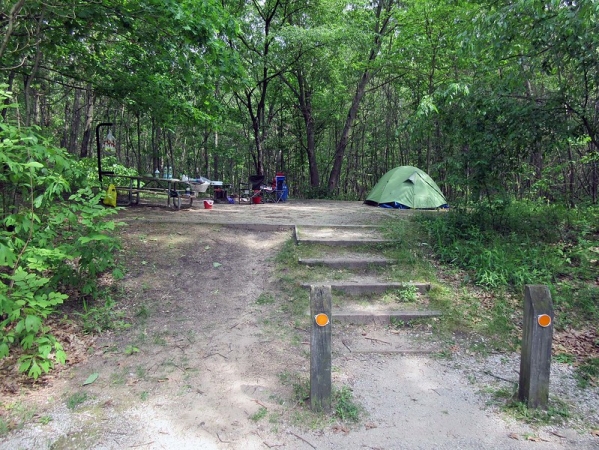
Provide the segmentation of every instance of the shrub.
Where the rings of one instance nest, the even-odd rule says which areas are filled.
[[[8,356],[13,346],[21,346],[20,370],[35,378],[51,369],[55,362],[64,362],[66,356],[61,345],[50,333],[44,321],[56,308],[68,298],[67,292],[82,295],[97,296],[97,276],[110,268],[119,272],[114,266],[114,251],[119,244],[112,234],[117,224],[104,218],[115,211],[100,206],[101,193],[94,194],[89,186],[73,190],[70,185],[86,179],[86,175],[71,160],[66,151],[53,146],[33,129],[16,127],[0,121],[0,198],[2,202],[0,233],[0,358]]]

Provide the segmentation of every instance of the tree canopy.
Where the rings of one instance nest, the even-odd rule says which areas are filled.
[[[363,199],[382,174],[398,165],[416,165],[432,175],[451,201],[510,196],[538,196],[572,205],[584,202],[596,203],[598,187],[599,100],[598,9],[597,2],[532,1],[376,0],[254,0],[240,1],[98,0],[2,1],[0,69],[2,90],[11,93],[5,101],[19,106],[1,111],[4,122],[41,127],[40,132],[78,158],[94,158],[93,125],[113,121],[119,162],[141,173],[150,173],[168,163],[179,173],[225,180],[234,184],[252,174],[287,172],[291,195]]]

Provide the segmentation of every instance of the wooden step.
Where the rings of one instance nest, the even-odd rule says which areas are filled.
[[[368,245],[387,244],[397,242],[380,237],[380,232],[381,228],[377,226],[296,226],[294,235],[297,244],[312,244],[334,246],[349,246]]]
[[[407,322],[419,319],[428,319],[441,316],[443,314],[439,311],[430,310],[418,311],[397,311],[379,312],[375,313],[371,312],[336,312],[333,309],[332,314],[333,323],[338,322],[342,323],[361,324],[380,324],[385,325],[389,324],[393,321],[398,321]]]
[[[320,286],[329,285],[333,291],[339,291],[348,295],[381,294],[393,289],[405,289],[411,287],[416,288],[419,293],[426,294],[430,289],[430,283],[418,282],[319,282],[317,283],[305,283],[301,285],[304,288],[310,288],[310,286]]]
[[[303,265],[314,266],[322,266],[339,269],[366,269],[373,266],[380,267],[390,265],[394,263],[394,261],[386,258],[379,258],[375,257],[367,258],[368,257],[360,258],[345,258],[342,257],[338,258],[299,258],[298,263]]]

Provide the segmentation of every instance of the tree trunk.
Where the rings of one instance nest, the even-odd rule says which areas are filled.
[[[8,77],[8,82],[7,91],[12,92],[13,88],[13,85],[16,72],[14,71],[10,71]],[[8,108],[4,108],[1,112],[1,116],[3,120],[4,121],[5,121],[7,116]],[[4,105],[6,105],[6,106],[11,104],[12,100],[11,98],[6,98],[4,101]]]
[[[297,88],[290,83],[283,75],[281,77],[283,81],[293,92],[297,99],[299,108],[302,115],[306,132],[306,154],[308,158],[308,162],[310,178],[310,185],[313,187],[318,187],[320,183],[320,179],[319,174],[316,157],[315,140],[315,126],[312,105],[312,90],[308,84],[300,68],[298,71],[294,73],[298,83]]]
[[[91,142],[92,131],[92,127],[94,115],[94,107],[95,95],[92,89],[90,84],[87,85],[86,92],[85,121],[84,126],[84,130],[80,150],[80,157],[85,158],[89,155],[89,151]]]
[[[395,0],[379,0],[376,6],[374,34],[374,42],[369,54],[367,67],[362,73],[355,92],[341,135],[337,144],[328,183],[328,189],[331,193],[336,189],[339,182],[342,167],[346,148],[348,143],[350,132],[355,121],[360,104],[373,71],[371,65],[376,59],[380,51],[382,45],[382,41],[388,31],[391,11],[393,7]]]
[[[68,143],[67,150],[70,154],[76,154],[77,141],[81,120],[81,109],[80,105],[81,95],[81,89],[74,89],[74,95],[72,113],[70,126],[70,130]]]
[[[371,75],[367,69],[362,75],[355,92],[347,118],[339,140],[336,147],[333,164],[330,174],[328,185],[328,190],[331,192],[335,190],[339,181],[346,149],[349,139],[349,134],[357,115],[360,103],[364,95],[366,86],[369,82]]]

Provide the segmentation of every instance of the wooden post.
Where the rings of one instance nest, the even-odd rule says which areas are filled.
[[[546,409],[548,404],[551,352],[554,314],[551,295],[547,286],[541,285],[525,285],[524,305],[523,338],[522,343],[518,399],[530,408],[539,408]]]
[[[310,403],[312,411],[320,411],[329,412],[331,408],[331,320],[332,296],[330,286],[311,286],[310,295],[311,336],[310,349],[311,354],[310,375]]]

